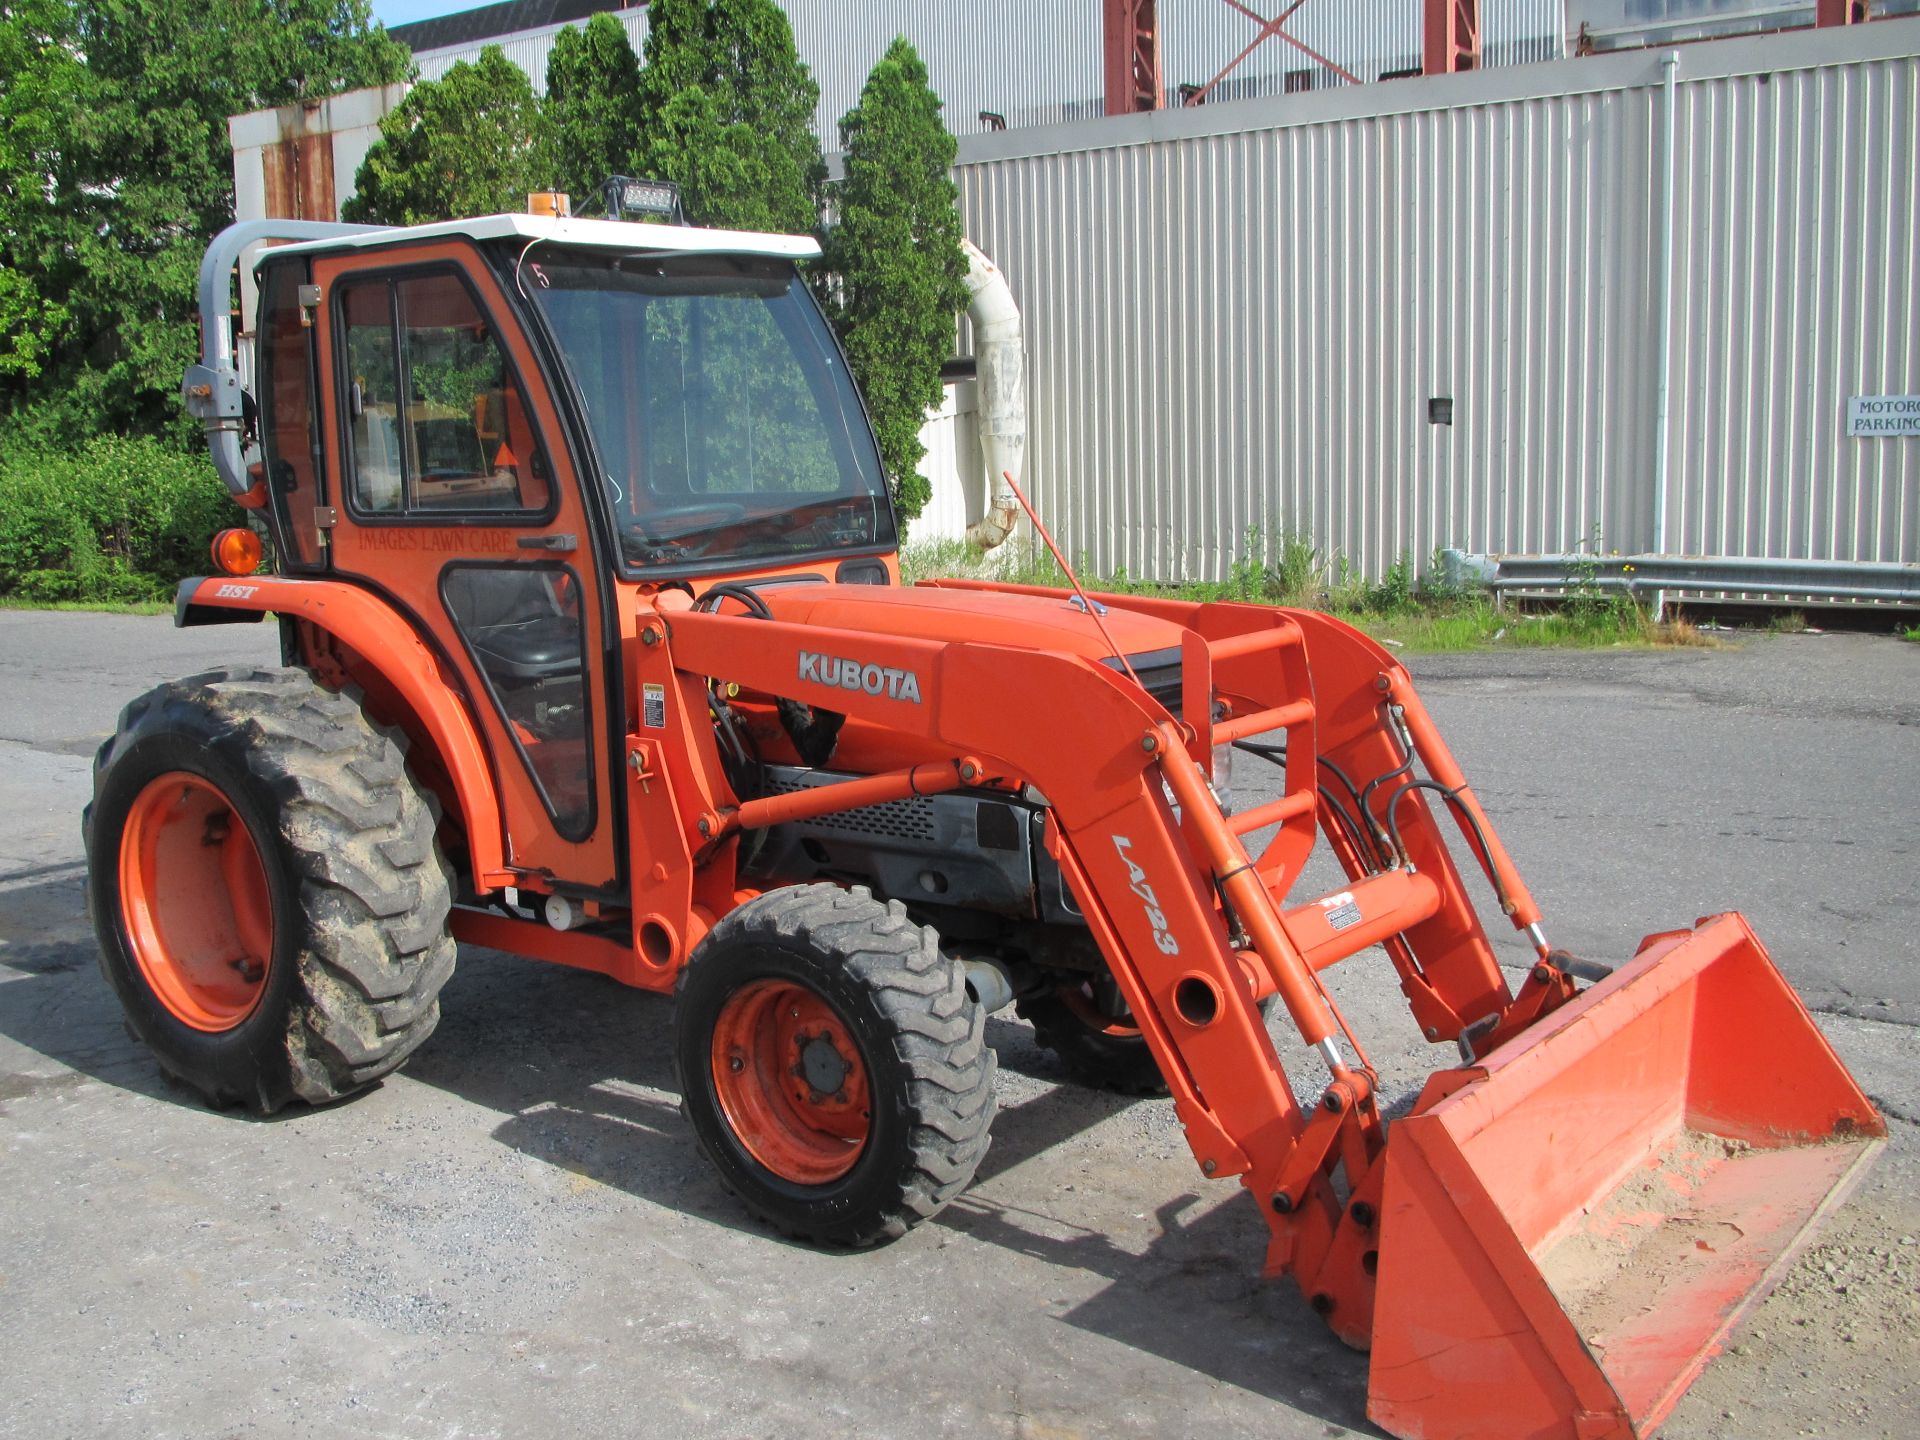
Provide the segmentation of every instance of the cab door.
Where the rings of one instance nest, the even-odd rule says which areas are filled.
[[[313,273],[321,289],[319,351],[333,508],[328,543],[335,575],[363,579],[408,613],[437,646],[461,685],[493,758],[511,866],[542,890],[548,883],[605,893],[619,889],[619,846],[609,759],[610,678],[614,664],[602,578],[593,563],[587,516],[559,422],[530,345],[480,254],[464,241],[316,260]]]

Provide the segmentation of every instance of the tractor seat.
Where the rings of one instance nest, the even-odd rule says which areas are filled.
[[[579,675],[581,668],[581,636],[579,620],[561,612],[549,584],[549,572],[530,569],[491,569],[463,568],[450,573],[442,583],[448,609],[488,676],[497,684],[517,685]]]

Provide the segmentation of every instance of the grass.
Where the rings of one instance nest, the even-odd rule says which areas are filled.
[[[1103,576],[1081,567],[1082,582],[1090,589],[1121,593],[1148,593],[1201,601],[1230,600],[1298,606],[1334,614],[1395,648],[1428,653],[1490,649],[1647,647],[1714,643],[1684,622],[1655,622],[1629,599],[1577,593],[1553,610],[1536,613],[1496,609],[1482,592],[1446,592],[1420,583],[1408,558],[1402,556],[1378,582],[1357,575],[1341,558],[1329,564],[1308,542],[1285,536],[1260,559],[1259,533],[1251,531],[1223,581],[1166,585],[1136,580],[1121,571]],[[1068,582],[1050,555],[1021,546],[982,555],[960,541],[929,541],[907,546],[901,556],[905,579],[970,578],[1060,587]]]
[[[140,600],[136,601],[96,600],[34,600],[13,596],[0,596],[0,610],[37,611],[72,611],[140,615],[171,614],[175,608],[172,600]]]
[[[1920,624],[1915,626],[1905,629],[1903,633],[1903,638],[1909,642],[1920,643]]]

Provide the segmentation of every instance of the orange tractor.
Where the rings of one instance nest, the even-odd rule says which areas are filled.
[[[1370,1414],[1404,1437],[1630,1436],[1652,1428],[1883,1145],[1884,1126],[1738,915],[1659,935],[1611,973],[1551,948],[1541,914],[1399,663],[1359,632],[1318,613],[979,583],[899,584],[896,523],[863,405],[800,272],[808,239],[515,214],[399,230],[261,222],[220,236],[201,270],[205,352],[184,386],[227,485],[272,539],[274,573],[260,573],[253,530],[217,539],[218,574],[181,585],[180,625],[278,620],[284,668],[219,670],[163,686],[130,705],[99,757],[85,832],[104,971],[161,1067],[217,1104],[327,1103],[391,1073],[433,1031],[458,940],[587,970],[676,997],[676,1063],[688,1118],[725,1184],[771,1226],[814,1241],[859,1246],[904,1234],[966,1187],[988,1144],[995,1070],[983,1018],[1010,1004],[1086,1079],[1170,1095],[1202,1173],[1247,1187],[1271,1230],[1267,1273],[1290,1276],[1340,1338],[1370,1351]],[[1329,966],[1382,946],[1424,1036],[1460,1051],[1390,1125],[1373,1067],[1321,982]],[[242,365],[227,320],[241,248],[264,241],[253,355]],[[1511,984],[1475,912],[1473,874],[1535,954]],[[1333,895],[1291,894],[1321,834],[1348,877]],[[1272,798],[1233,808],[1227,760],[1272,763]],[[1323,1075],[1288,1076],[1265,1019],[1277,1006]]]

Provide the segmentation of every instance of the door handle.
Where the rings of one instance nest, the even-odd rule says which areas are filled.
[[[548,533],[550,534],[524,535],[519,537],[517,543],[520,548],[555,552],[572,553],[578,549],[577,535],[570,533]]]

